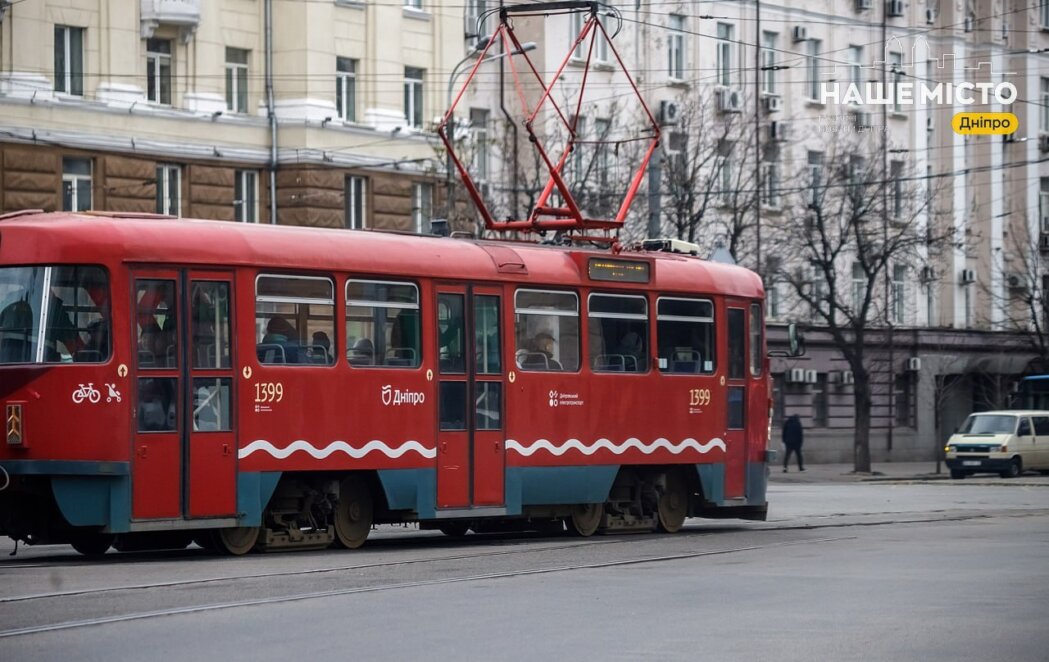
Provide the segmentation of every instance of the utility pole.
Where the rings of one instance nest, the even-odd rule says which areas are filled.
[[[756,31],[755,44],[754,91],[754,134],[756,173],[755,181],[756,185],[755,208],[755,269],[759,275],[763,276],[762,269],[762,237],[761,233],[762,181],[761,165],[762,165],[760,130],[761,96],[761,82],[760,78],[762,69],[761,58],[761,44],[762,40],[761,23],[761,0],[755,0],[755,27]]]

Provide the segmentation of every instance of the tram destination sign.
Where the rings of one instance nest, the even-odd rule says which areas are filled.
[[[640,283],[650,283],[650,264],[646,262],[605,258],[590,258],[588,265],[588,275],[591,280]]]

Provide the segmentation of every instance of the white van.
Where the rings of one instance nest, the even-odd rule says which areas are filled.
[[[990,411],[971,414],[955,434],[951,436],[945,449],[946,461],[952,478],[959,480],[972,473],[997,473],[1004,478],[1018,476],[1026,470],[1037,470],[1044,474],[1049,474],[1049,411],[1032,411],[1010,410],[1006,411]]]

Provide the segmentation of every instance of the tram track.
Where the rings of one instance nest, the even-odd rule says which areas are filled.
[[[857,536],[842,536],[838,537],[787,541],[710,550],[701,550],[672,554],[646,556],[587,563],[578,563],[536,568],[529,568],[405,582],[395,582],[293,594],[137,612],[24,627],[0,631],[0,639],[36,634],[181,615],[296,602],[343,596],[383,592],[442,585],[514,578],[518,577],[602,569],[636,565],[671,562],[706,557],[719,556],[793,546],[823,544],[852,540]],[[426,559],[432,561],[442,559]]]

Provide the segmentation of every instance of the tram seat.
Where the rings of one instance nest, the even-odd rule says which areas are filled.
[[[627,358],[633,359],[633,357],[628,357],[621,354],[603,354],[596,357],[594,361],[594,369],[600,371],[606,371],[623,372],[627,371]],[[635,367],[634,371],[636,371],[636,359],[635,362]]]
[[[279,344],[273,343],[267,343],[263,344],[258,344],[256,348],[259,362],[265,364],[283,364],[287,363],[284,347]]]
[[[409,367],[416,365],[416,356],[415,349],[410,347],[394,347],[387,350],[386,355],[386,365],[390,366]]]
[[[0,363],[8,363],[27,362],[32,360],[31,343],[21,338],[5,338],[0,340]]]
[[[310,364],[328,365],[330,363],[327,351],[322,345],[311,345],[306,348],[306,354]]]
[[[151,351],[139,349],[138,354],[138,363],[139,367],[156,367],[155,355]]]
[[[550,361],[546,355],[540,352],[523,352],[517,358],[518,364],[522,369],[537,370],[551,370]]]
[[[697,374],[700,372],[701,358],[699,352],[692,350],[675,350],[670,363],[671,367],[670,371],[676,373]]]
[[[167,367],[175,367],[177,360],[177,345],[172,345],[167,348],[166,352],[165,365]]]
[[[102,358],[101,352],[97,350],[78,350],[74,356],[74,362],[101,362]]]

